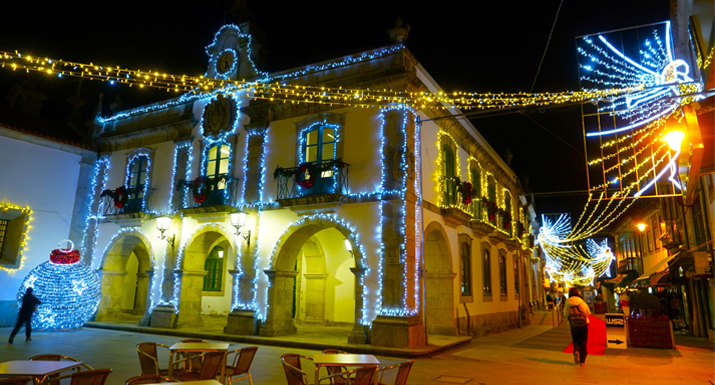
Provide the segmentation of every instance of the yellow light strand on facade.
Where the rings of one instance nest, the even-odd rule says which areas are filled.
[[[28,235],[29,230],[32,228],[31,223],[33,218],[32,216],[33,212],[29,206],[23,207],[12,204],[0,202],[0,211],[5,212],[11,210],[16,210],[27,216],[27,218],[24,223],[18,250],[18,257],[17,267],[12,268],[6,266],[0,265],[0,270],[2,270],[11,273],[22,269],[24,265],[24,252],[29,238]],[[7,230],[4,237],[7,242]]]

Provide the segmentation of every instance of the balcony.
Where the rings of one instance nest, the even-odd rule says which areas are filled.
[[[274,173],[274,178],[277,182],[277,199],[282,206],[288,206],[323,203],[337,202],[340,196],[347,193],[348,186],[349,164],[343,162],[339,159],[335,159],[316,163],[304,163],[297,167],[287,168],[277,167]]]
[[[632,272],[638,273],[640,264],[637,258],[626,258],[618,261],[618,274],[626,274]]]
[[[100,196],[100,210],[103,216],[119,216],[126,213],[123,217],[140,217],[142,213],[148,212],[147,204],[150,200],[152,193],[154,189],[150,188],[145,189],[142,185],[130,188],[121,186],[113,190],[104,190]]]
[[[189,181],[181,180],[177,183],[176,189],[181,194],[181,198],[180,208],[185,211],[198,213],[232,211],[238,203],[239,183],[239,179],[226,174],[222,174],[215,176],[207,176],[203,175]]]

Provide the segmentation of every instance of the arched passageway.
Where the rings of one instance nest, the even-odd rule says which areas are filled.
[[[426,315],[429,334],[457,335],[457,330],[454,323],[454,279],[456,275],[452,269],[452,260],[444,228],[435,221],[426,227],[424,245],[425,271]]]

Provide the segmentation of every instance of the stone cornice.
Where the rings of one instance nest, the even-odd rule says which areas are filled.
[[[176,122],[160,126],[143,129],[139,131],[129,132],[122,134],[110,134],[102,137],[97,140],[100,151],[115,151],[152,145],[174,140],[175,139],[190,136],[193,129],[193,123],[190,119]]]

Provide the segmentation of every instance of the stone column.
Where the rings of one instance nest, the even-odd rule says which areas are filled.
[[[137,298],[137,301],[143,301],[143,315],[138,324],[140,326],[149,326],[151,322],[151,313],[153,309],[150,307],[152,295],[153,295],[151,288],[153,287],[154,279],[154,269],[150,269],[145,271],[145,273],[141,275],[146,277],[146,290],[145,295]],[[142,287],[140,284],[140,294]],[[135,309],[138,307],[135,303]]]
[[[70,227],[69,239],[78,247],[82,244],[82,240],[88,229],[85,219],[90,214],[90,210],[95,209],[99,203],[95,201],[91,209],[89,206],[89,201],[90,197],[95,197],[95,200],[99,201],[99,195],[96,191],[91,191],[92,181],[94,174],[94,167],[97,155],[96,153],[92,153],[83,155],[79,163],[80,167],[77,187],[74,201],[72,217]]]
[[[427,273],[425,276],[425,281],[427,297],[426,301],[428,325],[428,331],[431,334],[446,335],[457,335],[457,329],[455,326],[453,288],[453,282],[457,274],[453,273]]]
[[[96,171],[97,174],[93,173],[90,179],[96,175],[97,179],[94,190],[87,193],[93,195],[93,201],[91,206],[85,215],[94,215],[98,213],[101,200],[100,196],[102,189],[106,187],[103,182],[105,174],[108,172],[108,162],[103,162],[101,163],[94,163],[98,169],[92,167],[92,171]],[[82,233],[82,242],[76,244],[81,245],[82,257],[83,262],[91,266],[94,251],[93,247],[96,235],[94,231],[95,226],[98,226],[96,217],[95,219],[87,220],[88,226]],[[73,218],[87,218],[84,216],[78,216],[73,213]],[[109,157],[109,153],[102,153],[102,157]],[[78,227],[74,227],[74,231],[80,228]],[[75,209],[77,205],[77,202],[75,202]],[[74,219],[72,223],[74,224]]]
[[[200,271],[178,270],[177,272],[181,280],[179,311],[177,315],[176,324],[178,328],[187,327],[198,327],[203,326],[203,321],[201,315],[201,308],[203,281],[207,271]]]
[[[115,320],[122,317],[121,302],[123,292],[124,278],[128,273],[122,270],[106,270],[100,269],[100,273],[102,278],[101,289],[102,294],[98,308],[96,319],[98,322],[102,321]]]
[[[360,267],[351,267],[350,270],[355,276],[354,282],[355,288],[355,322],[348,338],[348,343],[355,344],[366,344],[370,342],[366,331],[367,326],[362,324],[363,312],[363,278],[367,269]]]
[[[306,308],[304,322],[309,323],[315,323],[322,324],[325,319],[326,297],[326,288],[327,274],[303,274],[304,278],[306,279],[305,304]]]
[[[238,280],[238,287],[237,291],[233,293],[232,299],[237,300],[239,307],[233,310],[229,313],[227,324],[223,332],[229,334],[248,335],[255,335],[257,331],[257,324],[255,318],[255,311],[251,308],[254,286],[253,288],[252,275],[248,277],[248,274],[239,270],[228,270],[228,273],[232,275],[234,282]],[[232,305],[237,301],[233,301]]]
[[[383,194],[382,199],[382,241],[384,248],[383,262],[382,303],[383,315],[373,320],[371,344],[381,346],[416,348],[425,345],[424,325],[418,311],[414,316],[402,316],[406,310],[418,309],[415,290],[418,283],[415,279],[416,257],[416,246],[415,229],[417,196],[414,184],[415,170],[415,157],[419,152],[414,141],[415,127],[412,113],[401,108],[383,112],[383,173],[385,177],[381,188],[386,191],[398,191],[405,190],[404,197],[400,194]],[[409,274],[404,275],[405,268]]]
[[[259,332],[259,336],[277,336],[298,333],[292,318],[293,286],[293,280],[297,275],[297,271],[291,271],[267,269],[263,271],[268,277],[269,282],[268,297],[268,308],[265,320]]]
[[[170,188],[175,189],[178,182],[181,180],[186,179],[186,174],[187,164],[190,156],[189,151],[191,147],[188,145],[192,142],[193,137],[175,139],[174,142],[177,147],[176,150],[176,161],[175,165],[176,167],[173,184]],[[177,191],[175,190],[172,199],[171,206],[175,209],[183,208],[183,200],[185,192],[184,189]]]
[[[263,155],[265,142],[265,137],[267,130],[266,123],[255,126],[249,125],[244,126],[248,136],[248,153],[246,156],[246,166],[247,172],[244,176],[245,180],[245,189],[244,196],[245,202],[254,202],[260,199],[260,183],[263,171],[261,167],[261,159]]]

